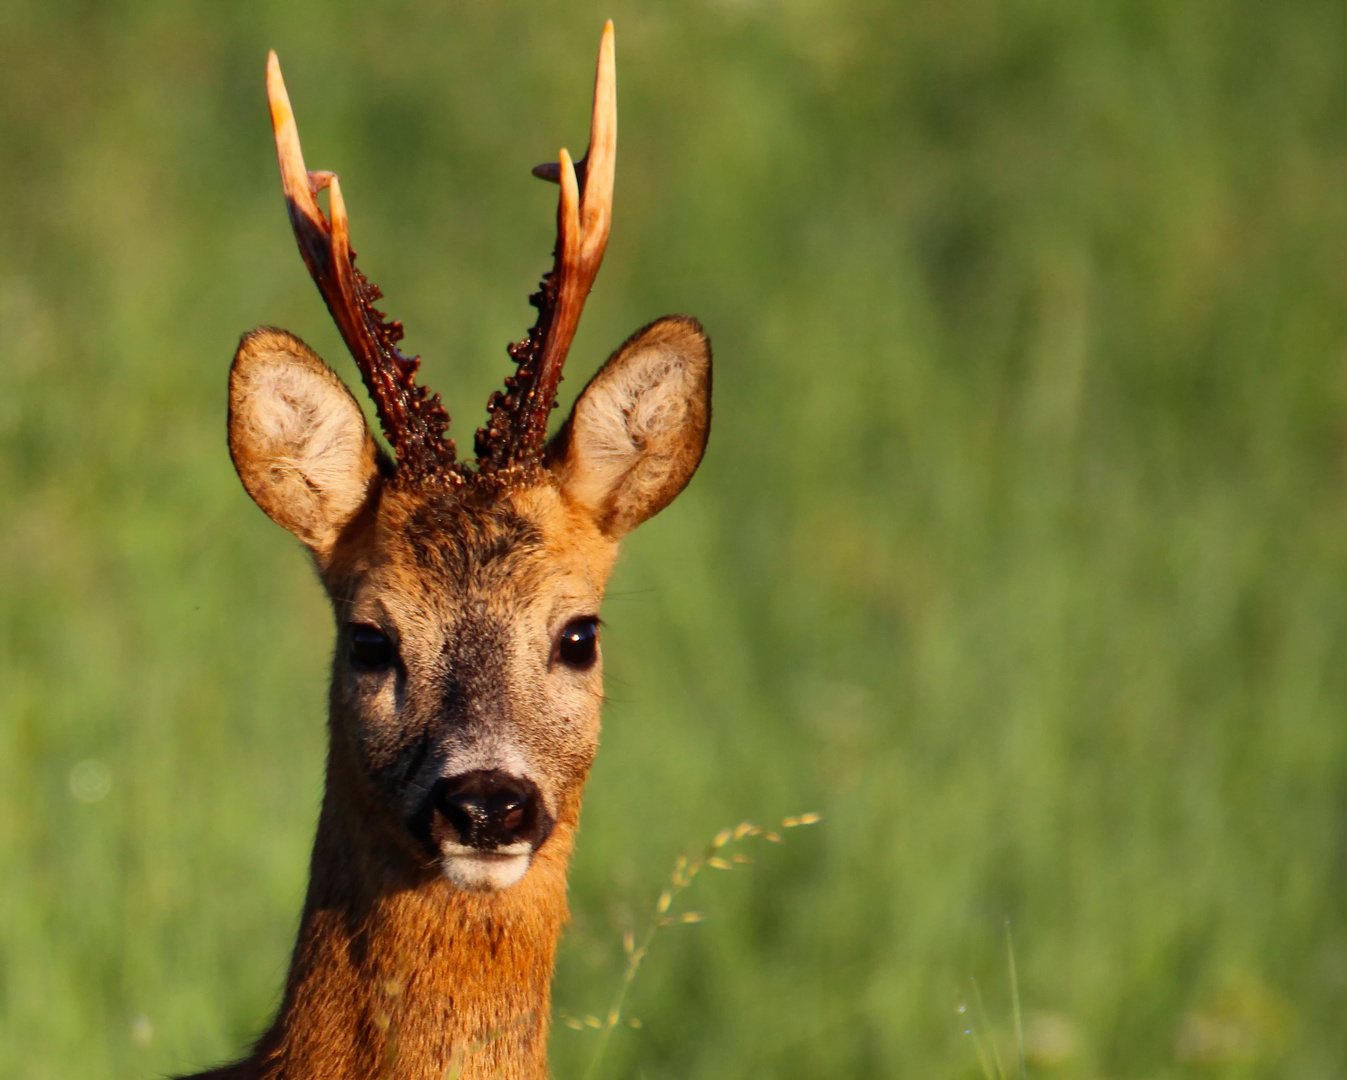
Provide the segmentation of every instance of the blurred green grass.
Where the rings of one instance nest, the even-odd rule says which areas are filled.
[[[958,1006],[981,980],[998,1038],[1008,1038],[1002,923],[1012,919],[1033,1072],[1067,1078],[1347,1076],[1347,76],[1347,8],[1338,3],[758,0],[263,4],[3,0],[0,30],[0,1078],[146,1078],[233,1055],[270,1015],[287,961],[319,794],[328,617],[300,550],[247,501],[223,446],[225,371],[238,334],[262,322],[290,327],[353,376],[285,226],[262,100],[264,50],[280,51],[312,165],[341,172],[361,257],[467,438],[531,315],[524,300],[548,259],[553,194],[527,168],[584,139],[585,97],[601,18],[616,18],[623,128],[613,245],[573,354],[571,390],[628,330],[670,310],[701,316],[717,348],[716,420],[708,460],[687,495],[630,541],[605,610],[610,701],[572,880],[574,922],[561,953],[555,1005],[573,1015],[603,1011],[622,968],[621,933],[649,911],[673,861],[725,825],[818,809],[826,820],[742,871],[698,883],[707,923],[662,931],[632,993],[641,1027],[615,1036],[607,1077],[981,1076]],[[597,1036],[559,1026],[552,1043],[556,1076],[578,1078]],[[88,804],[72,796],[72,770],[91,759],[111,770],[107,796]]]

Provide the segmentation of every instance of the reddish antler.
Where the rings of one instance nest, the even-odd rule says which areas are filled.
[[[476,450],[479,467],[484,473],[519,467],[527,469],[541,462],[548,420],[566,356],[605,250],[611,219],[617,124],[613,26],[610,19],[605,26],[600,46],[595,84],[589,148],[584,158],[574,165],[566,148],[560,151],[558,165],[539,166],[534,174],[561,183],[553,270],[543,277],[540,289],[530,299],[540,312],[527,338],[509,348],[510,357],[518,364],[517,372],[506,380],[506,392],[495,392],[488,404],[488,426],[477,431]]]
[[[414,383],[420,357],[407,358],[396,346],[403,335],[401,322],[387,320],[373,305],[383,294],[357,269],[349,240],[349,225],[337,175],[329,172],[307,172],[304,163],[297,128],[275,51],[268,56],[267,88],[278,158],[289,214],[302,256],[360,370],[366,386],[376,406],[383,431],[395,450],[400,474],[422,476],[439,471],[456,478],[454,443],[445,437],[449,418],[437,395]],[[329,189],[330,223],[323,215],[315,196],[324,188]]]

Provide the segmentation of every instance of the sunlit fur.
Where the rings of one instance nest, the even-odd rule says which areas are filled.
[[[323,362],[291,335],[267,329],[244,337],[231,375],[230,448],[241,479],[259,506],[308,545],[336,616],[327,779],[298,939],[278,1017],[247,1060],[205,1076],[276,1080],[429,1080],[457,1074],[468,1080],[545,1078],[551,976],[557,939],[566,918],[566,871],[577,827],[582,791],[598,742],[603,660],[576,668],[560,659],[556,643],[569,622],[596,617],[621,536],[667,504],[684,486],[700,460],[709,420],[709,347],[695,321],[676,317],[653,325],[623,345],[593,380],[550,449],[546,467],[498,480],[440,475],[407,481],[377,449],[354,400]],[[429,797],[437,782],[479,770],[497,771],[533,784],[549,828],[527,843],[476,851],[434,816]],[[395,645],[395,665],[358,665],[349,648],[352,624],[375,626]]]
[[[374,1077],[388,1054],[396,1054],[396,1077],[438,1076],[455,1052],[467,1056],[465,1076],[544,1076],[552,952],[566,912],[565,876],[584,783],[598,740],[602,662],[583,674],[549,663],[555,633],[573,616],[596,612],[616,548],[551,485],[517,491],[498,503],[453,490],[428,493],[388,489],[369,519],[355,522],[321,573],[335,604],[339,634],[350,620],[377,623],[395,631],[406,677],[358,672],[338,648],[333,672],[329,775],[297,951],[279,1023],[259,1045],[259,1062],[274,1063],[276,1076]],[[557,824],[517,882],[500,890],[460,888],[450,860],[431,858],[402,826],[435,778],[487,764],[523,769],[537,783]]]
[[[601,661],[583,672],[553,661],[554,645],[562,629],[574,618],[597,615],[616,547],[585,514],[569,508],[558,487],[548,484],[498,494],[475,485],[407,491],[395,486],[387,490],[371,523],[358,525],[322,572],[337,613],[338,640],[352,622],[377,625],[394,640],[402,666],[372,673],[353,666],[339,647],[334,662],[332,697],[333,732],[349,740],[370,777],[372,794],[398,823],[414,814],[436,779],[476,769],[497,769],[532,780],[541,791],[546,811],[554,819],[587,773],[597,743],[602,681]]]

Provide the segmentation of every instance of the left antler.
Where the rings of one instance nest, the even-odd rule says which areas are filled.
[[[425,475],[439,471],[454,477],[455,444],[444,435],[450,420],[438,396],[414,382],[420,358],[407,358],[396,346],[404,334],[400,321],[388,321],[373,305],[383,294],[357,269],[349,240],[349,226],[338,177],[330,172],[307,172],[303,158],[297,128],[275,51],[268,56],[267,87],[276,147],[289,214],[302,256],[358,366],[377,409],[382,428],[395,452],[400,474]],[[328,188],[331,220],[327,221],[317,203],[316,194]]]
[[[615,165],[617,123],[613,24],[610,19],[605,26],[599,50],[588,153],[576,164],[565,148],[560,151],[558,164],[538,166],[534,174],[561,184],[553,270],[543,277],[540,289],[530,299],[540,314],[525,340],[509,347],[509,354],[519,368],[506,382],[506,392],[494,392],[488,404],[489,424],[476,433],[476,451],[479,467],[485,473],[534,466],[541,462],[549,419],[566,356],[605,250],[610,228]]]

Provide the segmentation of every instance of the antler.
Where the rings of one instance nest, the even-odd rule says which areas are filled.
[[[290,219],[304,260],[360,370],[376,407],[383,431],[396,453],[400,473],[420,476],[440,471],[454,476],[455,446],[444,434],[450,419],[437,395],[414,383],[420,357],[407,358],[396,345],[404,335],[400,321],[389,321],[373,306],[383,293],[355,267],[355,253],[350,247],[348,221],[338,177],[332,173],[306,171],[295,121],[275,51],[268,56],[267,89],[277,153]],[[316,194],[325,188],[329,191],[330,223],[317,204]]]
[[[540,463],[562,369],[585,303],[602,260],[609,234],[614,179],[617,124],[613,25],[610,19],[603,30],[597,65],[589,147],[584,158],[575,164],[564,147],[559,154],[559,163],[536,167],[534,174],[561,184],[553,270],[543,277],[539,291],[529,298],[540,314],[525,340],[509,347],[510,356],[518,365],[517,373],[506,379],[506,392],[495,391],[488,403],[489,423],[475,435],[478,466],[484,474],[516,467],[527,468]]]

